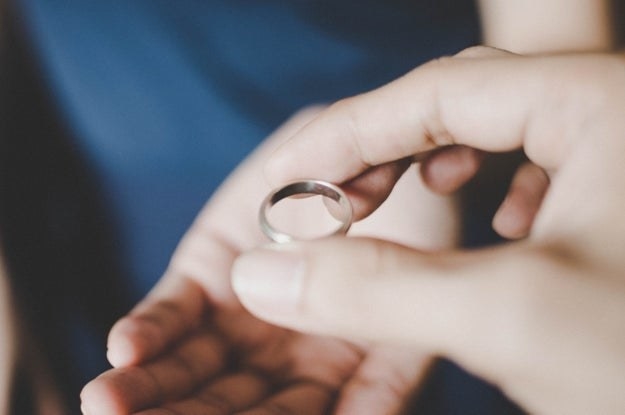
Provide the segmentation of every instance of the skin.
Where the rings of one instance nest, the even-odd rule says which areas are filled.
[[[208,204],[183,239],[161,281],[131,313],[115,325],[109,337],[109,360],[115,368],[88,384],[81,395],[84,413],[128,413],[149,409],[152,413],[189,412],[211,408],[228,414],[232,407],[245,408],[253,413],[364,413],[362,408],[379,413],[393,413],[401,406],[404,398],[424,376],[429,360],[412,348],[389,349],[389,347],[339,341],[299,334],[261,322],[242,308],[230,285],[229,274],[233,259],[242,252],[263,242],[256,225],[256,207],[269,188],[262,179],[262,164],[277,142],[292,134],[281,130],[241,166]],[[415,175],[405,175],[399,189],[384,206],[387,213],[375,213],[354,233],[383,238],[425,250],[438,250],[452,247],[457,241],[458,225],[451,200],[426,192]],[[344,185],[361,217],[371,214],[360,209],[372,206],[369,201],[381,202],[389,196],[388,180],[395,181],[410,164],[405,161],[377,167]],[[483,153],[470,149],[439,152],[438,157],[430,157],[425,165],[450,172],[448,177],[440,180],[440,187],[429,183],[440,194],[450,193],[472,175],[479,165]],[[202,390],[217,384],[218,399],[202,399]],[[233,390],[256,391],[246,398],[231,395]],[[252,377],[237,377],[241,373],[252,373]],[[206,368],[201,373],[193,373],[196,367]],[[302,122],[299,116],[289,129]],[[453,161],[459,152],[462,162]],[[318,223],[307,216],[308,223]],[[243,198],[250,204],[241,205]]]
[[[612,29],[611,4],[610,0],[528,0],[511,2],[498,0],[478,0],[480,11],[484,45],[519,53],[544,53],[556,51],[593,51],[608,50],[613,46],[614,40]]]
[[[265,242],[257,222],[257,208],[270,189],[264,179],[262,168],[267,158],[277,146],[313,117],[319,109],[299,113],[256,151],[226,182],[209,202],[182,241],[161,281],[135,309],[112,328],[108,343],[108,357],[114,368],[86,385],[81,395],[84,414],[137,414],[205,413],[228,414],[237,411],[252,414],[322,414],[334,408],[337,413],[363,413],[364,407],[383,413],[394,412],[423,376],[430,360],[414,348],[360,344],[298,333],[268,324],[254,317],[241,306],[232,290],[229,278],[232,261],[242,252]],[[401,179],[399,184],[400,198],[386,202],[384,208],[353,229],[356,233],[390,239],[422,249],[446,249],[454,245],[458,222],[447,218],[455,212],[451,200],[429,193],[412,173]],[[407,166],[393,164],[375,169],[375,173],[361,182],[373,185],[381,178],[397,180]],[[291,222],[315,227],[319,220],[297,210],[291,210]],[[353,185],[351,195],[358,195],[358,185]]]
[[[337,103],[316,117],[273,154],[264,170],[276,185],[296,176],[310,175],[338,183],[352,180],[376,166],[454,144],[489,152],[522,149],[531,161],[512,182],[504,207],[517,212],[529,228],[528,238],[481,250],[428,253],[376,238],[338,238],[265,247],[247,253],[234,262],[233,286],[244,305],[263,320],[296,330],[355,341],[416,347],[451,359],[477,375],[497,385],[531,413],[557,414],[624,413],[625,363],[625,258],[622,251],[625,241],[624,151],[625,59],[614,55],[563,55],[523,57],[496,50],[476,48],[454,57],[433,61],[382,88]],[[374,198],[370,206],[361,206],[361,212],[376,210]],[[550,185],[544,196],[546,178]]]

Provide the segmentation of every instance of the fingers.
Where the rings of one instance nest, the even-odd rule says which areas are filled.
[[[434,152],[422,161],[420,168],[423,179],[430,189],[438,193],[444,194],[448,194],[457,190],[477,173],[484,157],[484,153],[469,147],[463,146],[450,146]]]
[[[319,415],[328,413],[329,409],[334,397],[335,391],[323,385],[309,382],[303,382],[286,388],[282,391],[249,410],[241,412],[241,415]]]
[[[136,415],[170,415],[175,414],[196,415],[229,415],[235,413],[243,415],[316,415],[327,414],[335,392],[322,385],[311,382],[303,382],[286,386],[283,390],[271,395],[267,383],[256,375],[243,373],[234,375],[217,380],[202,389],[192,397],[178,402],[167,403],[158,408],[154,408],[139,412]]]
[[[402,348],[386,346],[372,347],[367,356],[354,375],[342,389],[336,408],[336,413],[341,415],[374,414],[392,414],[399,413],[399,410],[416,388],[423,380],[433,360],[422,354],[415,352],[414,348]]]
[[[191,397],[177,402],[166,403],[160,408],[148,409],[135,415],[170,415],[175,414],[196,415],[228,415],[248,408],[264,399],[269,392],[268,383],[257,375],[249,373],[241,373],[218,379],[202,388]]]
[[[81,394],[83,412],[87,414],[106,414],[129,413],[153,406],[188,394],[222,369],[227,360],[223,344],[211,334],[199,334],[189,339],[173,350],[157,360],[140,366],[132,366],[113,369],[101,375],[86,385]]]
[[[544,170],[531,163],[526,163],[519,168],[514,177],[511,184],[506,198],[493,219],[493,227],[498,233],[507,238],[516,239],[527,236],[529,232],[549,185],[549,179]]]
[[[474,47],[469,47],[461,51],[454,55],[454,57],[461,58],[465,58],[474,59],[478,58],[499,57],[507,57],[514,56],[514,53],[501,49],[493,47],[477,46],[472,46]]]
[[[113,327],[109,335],[107,356],[112,366],[117,367],[139,363],[157,355],[178,339],[193,327],[200,323],[204,305],[203,291],[191,281],[185,278],[169,278],[165,277],[157,286],[151,295],[143,301],[128,315],[117,322]]]
[[[456,58],[443,58],[422,66],[384,87],[337,103],[316,117],[276,151],[266,165],[266,175],[275,186],[299,177],[313,177],[339,183],[354,178],[371,167],[401,159],[450,144],[460,144],[486,151],[505,151],[525,147],[531,159],[542,167],[550,167],[562,156],[567,137],[571,131],[568,124],[557,121],[565,119],[553,115],[564,114],[574,120],[575,114],[567,112],[581,101],[575,94],[568,95],[566,88],[577,85],[571,81],[568,85],[561,75],[576,63],[558,57],[532,60],[514,55],[499,56],[499,52],[497,56],[478,59]],[[560,103],[567,100],[571,104],[565,108]],[[550,80],[559,79],[557,89]]]
[[[395,184],[410,165],[412,161],[405,159],[395,163],[389,163],[378,166],[368,170],[359,176],[341,186],[348,196],[353,208],[354,220],[361,220],[369,215],[387,199],[391,192]],[[328,204],[329,210],[334,204]]]
[[[532,276],[540,274],[548,261],[519,245],[470,253],[423,255],[404,247],[376,240],[349,238],[335,238],[272,249],[262,249],[243,256],[235,264],[233,271],[233,286],[241,301],[252,313],[270,322],[299,330],[351,339],[419,346],[432,353],[445,355],[487,377],[499,372],[514,359],[514,351],[522,350],[524,341],[513,329],[524,326],[516,323],[521,318],[517,304],[522,303],[526,290],[520,288],[533,283]]]

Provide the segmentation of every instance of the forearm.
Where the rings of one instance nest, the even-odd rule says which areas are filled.
[[[480,0],[479,4],[482,23],[484,44],[518,53],[536,53],[554,51],[575,51],[608,50],[614,46],[614,39],[610,0],[530,0],[518,1]]]

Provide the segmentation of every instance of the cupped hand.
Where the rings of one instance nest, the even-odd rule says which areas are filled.
[[[319,110],[307,110],[294,117],[233,173],[202,211],[180,244],[163,278],[137,307],[112,328],[108,343],[108,358],[114,367],[88,384],[81,394],[83,412],[87,414],[229,414],[234,413],[267,414],[321,414],[331,412],[339,414],[393,413],[423,376],[430,360],[420,352],[400,347],[375,346],[298,333],[263,322],[244,309],[233,294],[230,281],[230,268],[237,255],[266,241],[257,224],[257,210],[262,199],[270,189],[263,176],[262,167],[269,154],[282,142],[315,115]],[[416,180],[417,175],[407,175],[400,182],[404,189],[403,196],[392,197],[380,212],[355,227],[354,232],[382,237],[425,249],[442,249],[454,243],[457,230],[453,204],[449,200],[431,195]],[[322,218],[308,217],[295,209],[287,221],[314,229]],[[391,164],[376,171],[381,174],[398,178],[406,168]]]
[[[371,238],[341,238],[264,247],[241,256],[233,267],[233,286],[244,305],[256,315],[272,323],[310,333],[327,334],[343,338],[425,348],[432,353],[449,357],[474,373],[502,387],[507,394],[531,412],[550,414],[625,414],[625,276],[625,220],[625,161],[625,61],[618,55],[572,55],[524,57],[490,49],[471,49],[456,57],[434,61],[377,90],[339,102],[321,114],[275,152],[265,170],[275,185],[300,176],[312,176],[338,183],[359,181],[363,174],[375,176],[376,165],[403,164],[408,157],[426,158],[425,178],[433,187],[444,174],[430,157],[452,157],[446,150],[468,147],[484,153],[523,149],[532,164],[521,167],[495,222],[530,235],[522,240],[480,250],[426,253],[402,245]],[[389,194],[395,180],[379,175],[376,187],[362,187],[358,207],[361,217],[376,209],[382,188]],[[452,165],[468,160],[462,154],[451,166],[455,183],[470,177],[477,164],[458,175]]]

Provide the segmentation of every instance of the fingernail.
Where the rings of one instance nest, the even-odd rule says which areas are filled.
[[[232,282],[234,290],[244,304],[255,311],[266,312],[274,314],[292,312],[296,310],[301,297],[302,282],[304,270],[304,261],[301,255],[293,251],[274,249],[262,249],[240,257],[235,261],[232,271]]]

